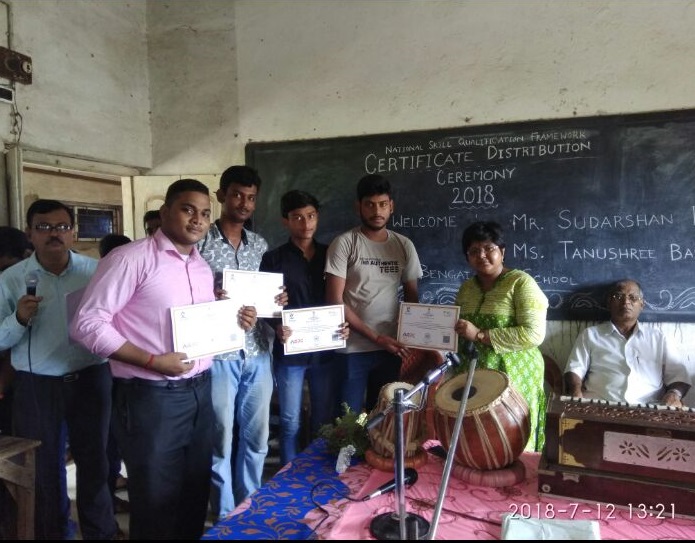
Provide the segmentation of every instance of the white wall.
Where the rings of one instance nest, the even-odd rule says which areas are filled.
[[[147,1],[148,49],[152,104],[153,160],[155,168],[151,173],[170,175],[185,173],[219,174],[234,161],[243,161],[243,145],[238,125],[239,112],[237,78],[237,55],[234,30],[235,2],[227,0],[165,1]]]
[[[240,118],[239,123],[244,140],[278,140],[349,135],[615,113],[687,108],[695,105],[695,78],[685,76],[695,70],[695,4],[687,1],[507,0],[353,0],[345,2],[301,0],[256,2],[238,1],[236,8]]]
[[[17,85],[17,103],[24,118],[22,141],[24,147],[144,169],[143,173],[178,175],[186,172],[219,173],[229,164],[243,161],[246,142],[324,137],[568,117],[695,107],[695,45],[695,4],[687,0],[572,0],[267,0],[7,0],[12,9],[11,28],[12,48],[34,59],[33,85]],[[9,107],[0,105],[0,136],[9,143]]]
[[[33,65],[32,85],[16,84],[17,107],[23,117],[23,128],[20,142],[23,148],[38,149],[61,155],[86,158],[95,161],[148,169],[152,161],[149,113],[149,85],[145,20],[145,3],[135,1],[53,0],[11,0],[10,36],[13,50],[31,57]],[[0,111],[0,128],[9,120],[9,106],[1,106]],[[1,132],[4,141],[13,141],[7,130]]]
[[[148,1],[151,66],[158,60],[170,59],[160,74],[152,70],[154,164],[154,174],[180,174],[180,169],[216,173],[232,162],[243,162],[246,142],[341,136],[552,118],[688,108],[695,104],[695,79],[682,76],[695,69],[695,5],[685,0],[672,1],[578,0],[475,0],[203,0],[195,2]],[[179,88],[182,73],[187,81]]]

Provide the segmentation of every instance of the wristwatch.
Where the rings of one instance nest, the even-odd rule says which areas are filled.
[[[476,335],[477,342],[478,341],[482,343],[483,342],[485,338],[485,335],[484,331],[480,330]]]

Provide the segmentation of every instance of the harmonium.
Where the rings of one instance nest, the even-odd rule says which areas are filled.
[[[639,405],[575,398],[564,396],[550,398],[546,414],[546,443],[539,464],[538,475],[539,495],[574,498],[580,501],[602,503],[661,516],[695,516],[695,409],[689,408],[678,409],[656,404]]]

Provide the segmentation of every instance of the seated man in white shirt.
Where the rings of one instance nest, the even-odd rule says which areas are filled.
[[[685,359],[673,345],[669,345],[663,333],[658,328],[639,324],[638,318],[644,306],[643,292],[638,282],[631,279],[624,279],[614,284],[609,290],[607,304],[610,314],[610,321],[586,328],[578,337],[568,359],[564,376],[566,391],[569,395],[579,398],[585,397],[632,404],[659,403],[683,408],[682,397],[688,392],[690,379]]]

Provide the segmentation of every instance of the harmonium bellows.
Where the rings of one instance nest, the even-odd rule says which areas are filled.
[[[676,514],[695,515],[695,410],[689,408],[677,409],[655,404],[639,405],[557,396],[549,400],[546,416],[546,443],[539,466],[539,493],[624,505],[652,501],[656,504],[675,503]]]

